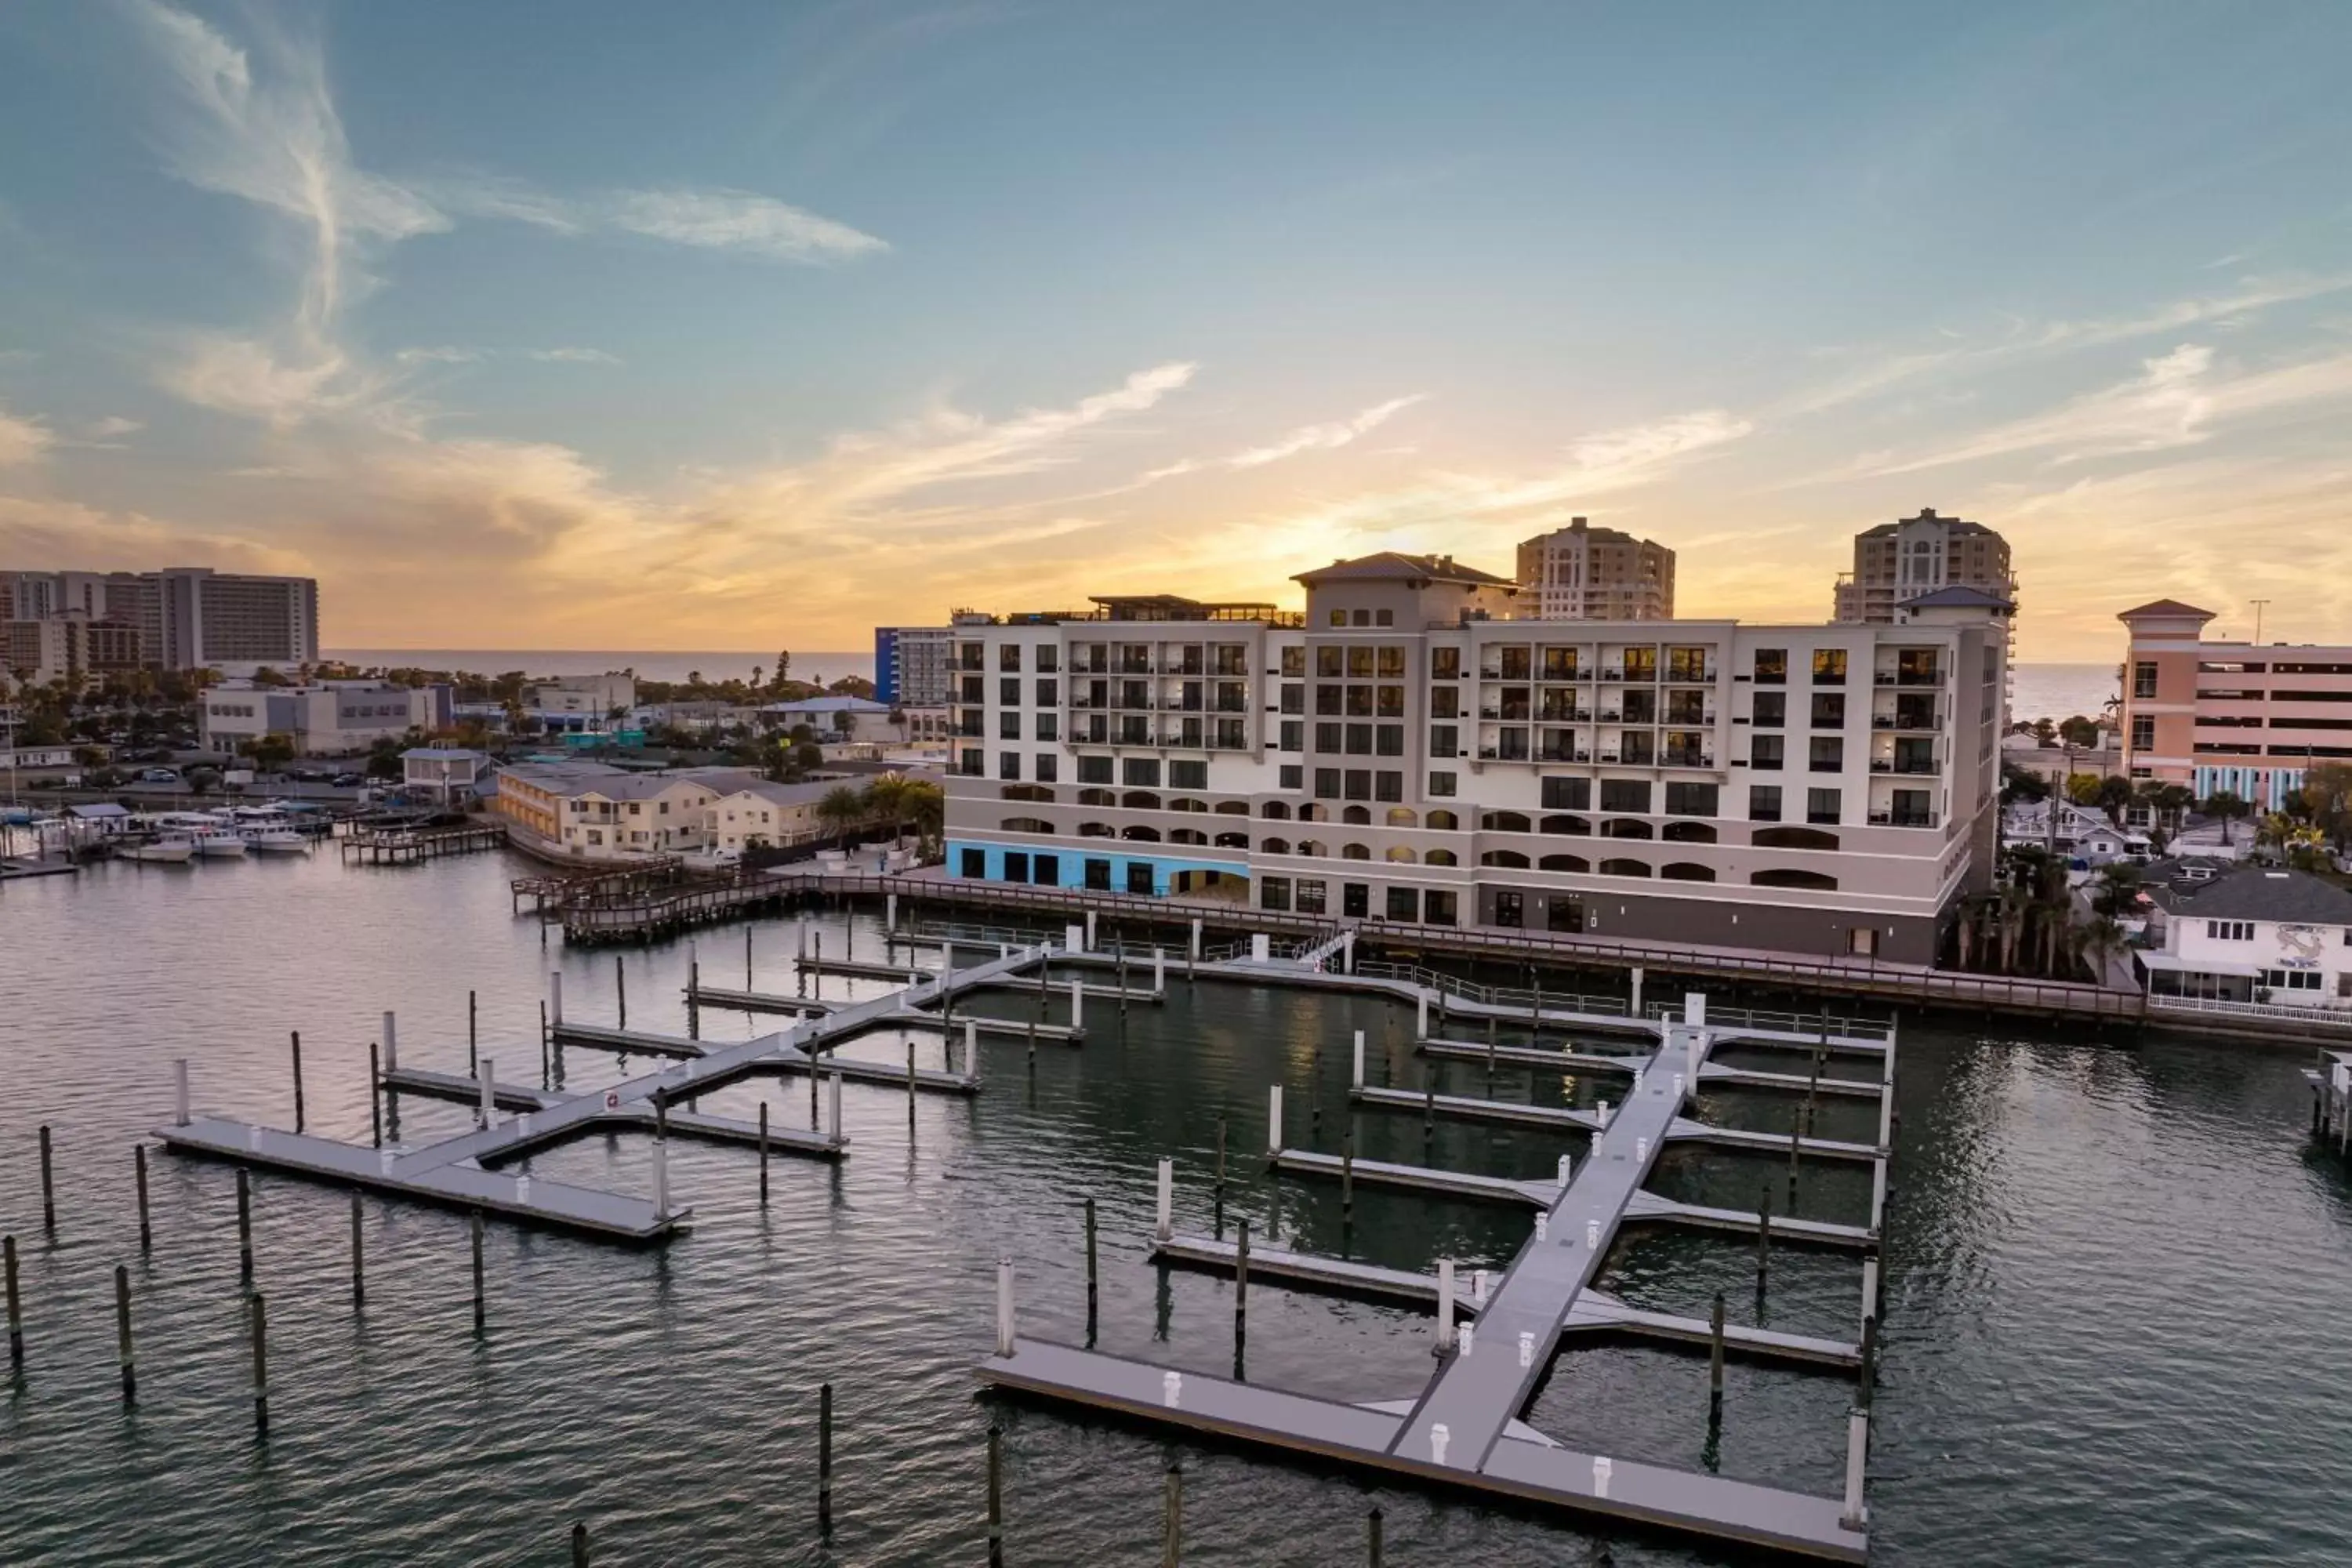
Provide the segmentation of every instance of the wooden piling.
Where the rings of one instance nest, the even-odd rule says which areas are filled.
[[[1368,1562],[1370,1568],[1382,1568],[1383,1553],[1383,1511],[1377,1504],[1370,1511],[1368,1518]]]
[[[13,1234],[0,1238],[0,1268],[5,1268],[5,1287],[9,1347],[12,1373],[21,1373],[24,1361],[24,1348],[16,1244]]]
[[[1769,1205],[1770,1186],[1767,1182],[1759,1194],[1759,1227],[1757,1248],[1757,1289],[1759,1299],[1765,1294],[1769,1271],[1771,1213]]]
[[[290,1051],[294,1109],[295,1130],[298,1134],[305,1131],[306,1112],[303,1081],[300,1037],[299,1031],[290,1031]]]
[[[910,1037],[907,1042],[907,1102],[908,1119],[911,1132],[916,1118],[918,1074],[916,1044]]]
[[[487,1326],[483,1248],[484,1228],[482,1213],[477,1208],[471,1212],[470,1222],[474,1328],[478,1337],[486,1333]]]
[[[152,1251],[152,1237],[148,1175],[146,1153],[143,1143],[134,1147],[135,1179],[142,1253]]]
[[[618,1026],[625,1029],[626,1025],[625,973],[622,956],[616,952],[614,959],[618,1018]]]
[[[819,1521],[821,1530],[830,1531],[832,1522],[833,1413],[833,1384],[828,1381],[821,1385],[819,1421]]]
[[[115,1292],[120,1373],[122,1396],[126,1404],[135,1401],[136,1379],[132,1343],[128,1272],[124,1265],[117,1265],[115,1271]]]
[[[1874,1385],[1874,1363],[1877,1336],[1877,1320],[1874,1312],[1865,1313],[1863,1322],[1859,1360],[1856,1406],[1865,1412],[1870,1411]]]
[[[744,932],[745,963],[745,979],[744,987],[747,992],[753,990],[753,931],[748,923]]]
[[[355,1310],[364,1307],[364,1282],[362,1197],[357,1192],[352,1192],[350,1204],[351,1226],[352,1300]]]
[[[1164,1529],[1163,1568],[1179,1568],[1181,1558],[1181,1471],[1180,1461],[1171,1460],[1165,1472],[1164,1491]]]
[[[1218,1120],[1217,1152],[1213,1193],[1214,1213],[1214,1234],[1220,1241],[1223,1236],[1227,1133],[1227,1118],[1221,1114]]]
[[[1343,1227],[1352,1226],[1353,1157],[1353,1128],[1342,1135],[1342,1200]]]
[[[766,1206],[769,1201],[770,1158],[769,1108],[763,1098],[759,1106],[759,1196],[761,1206]]]
[[[542,1065],[542,1089],[552,1089],[551,1048],[551,1034],[548,1026],[547,1003],[543,998],[539,1002],[540,1028]]]
[[[1084,1203],[1085,1248],[1086,1252],[1087,1331],[1090,1344],[1096,1335],[1097,1317],[1098,1288],[1097,1208],[1095,1198],[1088,1196]]]
[[[1726,1304],[1724,1294],[1719,1291],[1715,1294],[1712,1307],[1709,1362],[1710,1421],[1719,1421],[1722,1410],[1724,1387]]]
[[[381,1148],[383,1143],[382,1105],[381,1101],[382,1079],[379,1043],[371,1040],[369,1047],[370,1055],[370,1090],[372,1135],[374,1147]]]
[[[56,1227],[53,1180],[51,1128],[46,1123],[38,1128],[39,1161],[45,1231],[53,1235]]]
[[[1234,1341],[1234,1378],[1238,1382],[1244,1377],[1246,1334],[1246,1297],[1249,1249],[1249,1220],[1245,1215],[1240,1219],[1238,1226],[1235,1274]]]
[[[249,1173],[241,1166],[236,1173],[236,1192],[241,1278],[249,1283],[253,1274],[253,1259]]]
[[[1003,1518],[1001,1476],[1002,1427],[992,1423],[987,1430],[986,1468],[988,1554],[990,1568],[1003,1568]]]
[[[252,1371],[252,1397],[257,1436],[266,1440],[268,1427],[268,1400],[267,1369],[266,1324],[264,1297],[256,1291],[248,1299]]]
[[[571,1557],[572,1568],[588,1568],[590,1561],[589,1551],[589,1532],[584,1522],[574,1521],[571,1534]]]

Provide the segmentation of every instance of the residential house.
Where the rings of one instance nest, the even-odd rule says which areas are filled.
[[[2151,995],[2352,1009],[2352,892],[2332,881],[2303,871],[2198,860],[2166,860],[2150,867],[2146,875],[2151,947],[2135,954]]]

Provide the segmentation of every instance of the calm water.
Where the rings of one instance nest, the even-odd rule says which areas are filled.
[[[854,1156],[837,1169],[780,1159],[764,1212],[750,1151],[678,1144],[671,1181],[697,1223],[667,1250],[641,1253],[492,1224],[488,1340],[472,1338],[464,1216],[368,1200],[369,1305],[349,1307],[346,1194],[265,1175],[257,1182],[257,1279],[269,1301],[274,1426],[266,1449],[251,1440],[229,1168],[154,1157],[155,1250],[138,1255],[130,1150],[169,1110],[170,1059],[190,1056],[199,1108],[291,1125],[286,1031],[301,1029],[312,1130],[367,1140],[366,1046],[383,1007],[401,1010],[404,1061],[464,1070],[467,988],[502,1076],[537,1076],[536,1006],[546,965],[562,966],[574,1017],[611,1017],[614,959],[551,948],[508,911],[508,862],[487,857],[400,871],[349,871],[325,858],[164,868],[121,866],[0,889],[8,1008],[0,1024],[0,1221],[23,1246],[30,1379],[0,1405],[0,1560],[11,1563],[561,1563],[572,1519],[592,1521],[599,1563],[924,1564],[983,1561],[982,1429],[969,1369],[991,1346],[994,1258],[1017,1258],[1024,1332],[1083,1337],[1082,1197],[1102,1204],[1104,1349],[1229,1371],[1230,1288],[1143,1264],[1155,1158],[1177,1155],[1181,1226],[1206,1229],[1218,1116],[1232,1117],[1235,1213],[1308,1247],[1343,1247],[1335,1188],[1259,1180],[1243,1155],[1262,1138],[1265,1083],[1285,1080],[1296,1139],[1319,1099],[1324,1147],[1339,1145],[1350,1030],[1369,1029],[1375,1073],[1418,1084],[1404,1009],[1207,984],[1128,1019],[1096,1003],[1085,1047],[992,1048],[977,1102],[921,1101],[910,1139],[903,1094],[845,1089]],[[2352,1201],[2341,1166],[2307,1150],[2298,1055],[2172,1040],[2134,1046],[1979,1035],[1906,1024],[1884,1377],[1871,1496],[1881,1563],[2338,1563],[2352,1556],[2352,1408],[2337,1363],[2352,1276]],[[1600,1347],[1563,1356],[1532,1414],[1537,1425],[1601,1449],[1834,1493],[1848,1387],[1834,1377],[1734,1364],[1720,1443],[1707,1442],[1704,1357]],[[1391,1563],[1585,1563],[1590,1538],[1571,1527],[1187,1447],[1188,1563],[1359,1563],[1364,1510],[1384,1505]],[[1007,1414],[1010,1558],[1024,1563],[1156,1563],[1162,1444],[1035,1407]],[[1402,1397],[1428,1373],[1425,1318],[1261,1287],[1252,1294],[1252,1376],[1328,1396]],[[1395,1266],[1499,1262],[1519,1241],[1522,1215],[1365,1191],[1352,1250]],[[1722,1289],[1738,1317],[1754,1311],[1750,1245],[1655,1231],[1622,1244],[1612,1286],[1637,1302],[1696,1313]],[[1777,1254],[1766,1321],[1801,1332],[1851,1334],[1860,1266],[1845,1255]],[[1516,1175],[1548,1172],[1557,1146],[1537,1134],[1440,1127],[1438,1163]],[[1782,1163],[1715,1152],[1675,1155],[1660,1189],[1748,1205]],[[632,1025],[681,1028],[682,947],[625,952]],[[535,1161],[539,1173],[649,1191],[645,1140],[584,1141]],[[814,1521],[815,1385],[837,1384],[836,1532],[822,1543]],[[143,1384],[128,1413],[115,1388],[110,1273],[131,1263]],[[1869,1189],[1854,1171],[1808,1174],[1802,1213],[1858,1220]],[[1419,1119],[1368,1113],[1357,1123],[1367,1157],[1420,1158]],[[40,1237],[35,1127],[58,1131],[58,1235]],[[1668,1541],[1614,1540],[1619,1564],[1738,1561]],[[1786,1127],[1788,1102],[1726,1095],[1704,1114],[1747,1126]],[[411,1140],[466,1127],[465,1110],[405,1099],[401,1124]],[[786,988],[787,924],[753,928],[759,982]],[[740,928],[705,936],[712,982],[740,980]],[[1870,1111],[1831,1102],[1823,1136],[1866,1136]],[[609,1057],[572,1051],[572,1087],[618,1075]],[[764,1086],[783,1119],[806,1118],[804,1089]],[[709,1109],[751,1113],[762,1088],[706,1097]],[[710,1014],[706,1037],[753,1034],[751,1021]],[[856,1052],[903,1060],[899,1040],[869,1037]],[[1454,1066],[1444,1086],[1476,1092],[1481,1070]],[[1526,1074],[1502,1073],[1496,1093],[1536,1093]]]

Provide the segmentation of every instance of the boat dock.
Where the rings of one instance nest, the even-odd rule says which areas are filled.
[[[374,866],[409,865],[448,857],[505,847],[508,837],[504,824],[493,823],[436,828],[405,827],[356,829],[337,841],[344,863]]]
[[[1522,1205],[1536,1210],[1532,1235],[1494,1281],[1474,1276],[1470,1322],[1455,1328],[1452,1263],[1444,1261],[1434,1287],[1407,1272],[1266,1248],[1248,1257],[1248,1268],[1292,1285],[1433,1302],[1440,1357],[1434,1374],[1414,1400],[1389,1406],[1346,1404],[1254,1386],[1244,1380],[1243,1303],[1237,1299],[1234,1378],[1213,1378],[1019,1336],[1009,1264],[1001,1271],[997,1352],[977,1369],[983,1384],[1416,1479],[1835,1562],[1863,1563],[1868,1550],[1863,1486],[1868,1438],[1869,1364],[1878,1308],[1875,1256],[1865,1261],[1859,1345],[1752,1329],[1737,1335],[1742,1353],[1862,1372],[1849,1424],[1844,1495],[1826,1498],[1577,1450],[1522,1425],[1564,1338],[1606,1332],[1708,1344],[1718,1367],[1735,1337],[1729,1328],[1642,1310],[1593,1289],[1614,1239],[1628,1222],[1686,1222],[1726,1227],[1764,1221],[1655,1199],[1642,1189],[1670,1142],[1705,1140],[1744,1146],[1749,1136],[1700,1123],[1687,1113],[1717,1039],[1748,1034],[1736,1023],[1718,1036],[1703,997],[1687,997],[1679,1018],[1661,1018],[1625,1100],[1607,1115],[1563,1107],[1525,1107],[1364,1086],[1360,1037],[1350,1097],[1357,1104],[1502,1120],[1529,1119],[1590,1138],[1583,1159],[1562,1155],[1555,1181],[1519,1181],[1291,1150],[1284,1146],[1280,1085],[1270,1090],[1266,1152],[1275,1169]],[[1866,1146],[1754,1133],[1761,1147],[1871,1160],[1877,1173],[1869,1228],[1814,1226],[1808,1240],[1875,1247],[1884,1200],[1894,1060],[1893,1039],[1823,1038],[1820,1030],[1802,1044],[1819,1053],[1862,1045],[1881,1058],[1881,1143]],[[1234,1268],[1242,1249],[1171,1233],[1169,1163],[1162,1162],[1158,1255],[1193,1267]]]

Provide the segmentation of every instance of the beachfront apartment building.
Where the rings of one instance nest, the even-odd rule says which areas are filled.
[[[635,676],[623,670],[599,674],[568,676],[537,680],[525,689],[524,705],[528,714],[548,731],[599,734],[635,724],[636,686]]]
[[[2206,639],[2203,629],[2215,613],[2168,598],[2119,613],[2129,633],[2122,689],[2123,764],[2129,777],[2188,785],[2201,799],[2227,791],[2263,810],[2278,810],[2315,762],[2352,760],[2352,644],[2297,645]]]
[[[1587,518],[1578,515],[1567,526],[1520,542],[1517,555],[1518,593],[1515,614],[1526,618],[1630,621],[1667,620],[1674,617],[1675,554],[1671,549],[1617,530],[1591,528]]]
[[[751,770],[729,766],[644,772],[591,761],[561,760],[509,763],[498,768],[491,810],[529,837],[541,851],[587,860],[623,861],[709,849],[740,851],[757,845],[781,847],[814,841],[828,831],[814,808],[839,781],[786,784],[771,782]]]
[[[2006,602],[1959,588],[1916,597],[1892,626],[1749,626],[1727,620],[1594,622],[1516,619],[1517,585],[1444,557],[1381,553],[1302,574],[1305,613],[1155,596],[1096,598],[1088,610],[1027,614],[955,626],[954,753],[947,784],[948,872],[958,877],[1138,893],[1223,898],[1333,918],[1557,931],[1928,962],[1956,899],[1988,884],[1996,838],[1999,737],[2007,670]]]
[[[75,619],[87,623],[94,656],[85,662],[93,670],[151,667],[169,670],[206,668],[247,674],[265,666],[291,671],[319,660],[319,603],[316,579],[219,572],[202,567],[175,567],[154,572],[0,571],[0,626]]]
[[[1970,588],[2015,605],[2018,595],[2010,547],[2001,534],[1981,523],[1940,515],[1931,507],[1915,516],[1876,525],[1854,535],[1852,570],[1834,584],[1832,619],[1841,624],[1895,624],[1902,604],[1946,587]]]
[[[949,627],[877,627],[874,634],[874,677],[877,700],[887,706],[937,709],[947,705],[953,636]]]
[[[242,743],[274,732],[289,738],[299,755],[330,757],[363,752],[378,742],[449,728],[454,720],[454,689],[446,685],[412,687],[371,681],[328,681],[307,686],[278,687],[233,682],[206,689],[199,707],[199,735],[205,751],[233,752]]]

